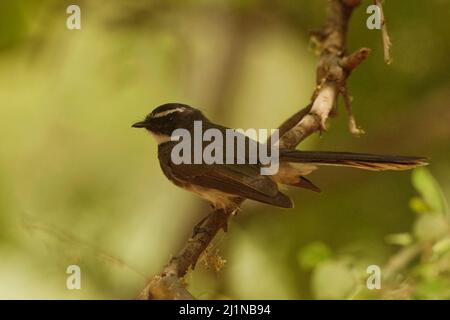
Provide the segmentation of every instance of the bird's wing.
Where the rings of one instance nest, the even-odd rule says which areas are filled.
[[[290,199],[279,191],[277,185],[272,179],[267,176],[260,175],[259,166],[246,164],[227,164],[197,165],[193,164],[189,165],[176,165],[172,164],[171,167],[172,172],[177,178],[202,187],[215,189],[223,192],[242,197],[283,207],[293,207]]]

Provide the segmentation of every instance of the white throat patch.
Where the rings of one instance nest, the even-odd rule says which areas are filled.
[[[162,134],[158,134],[151,132],[150,132],[151,134],[155,139],[158,144],[158,145],[166,142],[171,141],[171,137],[167,135]]]

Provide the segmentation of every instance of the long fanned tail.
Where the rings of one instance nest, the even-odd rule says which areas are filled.
[[[387,155],[380,155],[356,153],[344,152],[322,151],[308,151],[286,150],[280,150],[280,162],[304,163],[324,165],[346,166],[375,171],[394,170],[406,170],[421,166],[427,165],[427,159],[423,157],[397,156]]]

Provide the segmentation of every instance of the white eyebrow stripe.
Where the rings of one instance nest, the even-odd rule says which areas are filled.
[[[156,118],[163,117],[169,114],[177,112],[182,112],[186,109],[182,107],[177,107],[177,108],[165,111],[160,112],[156,114],[152,115],[152,118]]]

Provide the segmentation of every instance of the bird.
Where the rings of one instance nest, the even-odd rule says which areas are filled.
[[[179,142],[173,137],[173,133],[182,130],[194,135],[195,123],[202,123],[202,133],[209,129],[213,129],[225,135],[228,128],[210,121],[199,109],[180,103],[167,103],[157,107],[141,121],[134,123],[132,128],[144,128],[153,136],[158,144],[158,157],[161,169],[165,176],[177,186],[194,193],[208,201],[215,210],[222,210],[226,212],[234,212],[242,201],[247,199],[282,208],[293,208],[294,204],[290,197],[280,191],[280,187],[284,185],[308,189],[317,192],[321,191],[316,185],[305,177],[319,166],[324,165],[352,167],[362,169],[375,171],[394,170],[407,170],[419,166],[427,165],[427,159],[423,157],[383,155],[347,152],[323,151],[305,151],[284,149],[280,148],[278,157],[279,165],[278,171],[272,175],[261,175],[261,170],[264,166],[261,162],[251,163],[230,163],[226,162],[218,163],[179,163],[173,159],[173,152]],[[246,146],[255,142],[259,147],[267,147],[245,135]],[[208,141],[202,141],[202,146],[208,145]],[[250,155],[246,154],[244,159],[248,160]]]

